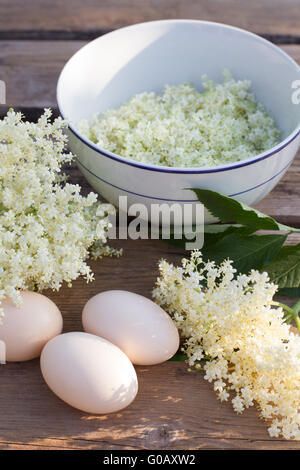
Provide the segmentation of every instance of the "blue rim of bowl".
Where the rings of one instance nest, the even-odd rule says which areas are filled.
[[[287,146],[300,135],[300,123],[288,137],[271,149],[257,156],[238,163],[238,162],[224,166],[213,167],[204,169],[198,168],[176,168],[144,164],[125,158],[101,148],[88,139],[81,135],[68,121],[61,110],[58,94],[58,90],[60,82],[64,69],[76,54],[93,42],[98,40],[102,37],[115,34],[122,30],[138,27],[154,23],[197,23],[221,26],[232,30],[236,30],[251,36],[273,48],[291,62],[300,72],[300,66],[286,53],[281,49],[269,41],[253,33],[246,30],[229,25],[221,23],[197,20],[181,19],[176,19],[172,20],[160,20],[134,24],[118,29],[99,37],[88,43],[77,51],[66,63],[61,72],[58,80],[56,96],[59,111],[63,119],[67,121],[69,130],[81,141],[97,153],[113,160],[139,169],[164,173],[183,174],[204,174],[228,171],[247,166],[261,161],[279,152]]]
[[[188,203],[199,202],[198,199],[182,199],[164,198],[155,196],[151,196],[139,193],[133,191],[116,185],[104,179],[92,171],[87,167],[77,158],[76,159],[77,165],[95,178],[99,180],[103,183],[114,188],[132,195],[137,196],[148,199],[171,202],[184,203]],[[260,183],[255,186],[239,192],[233,194],[229,194],[228,197],[235,197],[239,195],[244,194],[259,188],[263,186],[271,181],[287,170],[287,168],[292,164],[293,157],[283,168],[274,175],[267,180]]]

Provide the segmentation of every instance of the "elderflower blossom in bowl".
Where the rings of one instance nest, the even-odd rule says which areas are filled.
[[[120,194],[128,196],[128,205],[141,202],[150,210],[151,204],[163,203],[196,204],[195,194],[185,188],[202,187],[237,198],[251,206],[268,194],[291,164],[300,144],[300,107],[292,102],[292,82],[300,78],[300,68],[286,53],[266,40],[244,30],[221,24],[190,20],[161,20],[126,27],[100,37],[79,50],[67,63],[60,76],[57,89],[57,99],[61,115],[68,120],[71,150],[76,154],[79,167],[93,187],[109,201],[117,205]]]

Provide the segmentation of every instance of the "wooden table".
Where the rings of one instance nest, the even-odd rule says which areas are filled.
[[[185,364],[180,362],[168,362],[159,366],[138,367],[139,393],[133,404],[125,410],[108,416],[93,416],[71,408],[53,395],[42,380],[38,359],[25,363],[16,363],[0,366],[0,449],[300,449],[300,443],[269,438],[265,424],[253,408],[240,416],[235,415],[229,403],[221,403],[217,400],[210,384],[205,381],[200,373],[189,373]],[[272,40],[300,63],[300,0],[209,0],[179,0],[67,0],[63,2],[56,0],[0,0],[0,78],[7,84],[7,104],[23,110],[27,117],[33,119],[39,115],[44,107],[56,108],[55,91],[58,74],[69,57],[89,40],[108,31],[131,23],[164,18],[192,18],[224,22],[248,29]],[[159,241],[128,241],[114,243],[125,248],[121,259],[106,259],[91,263],[97,280],[87,285],[81,278],[75,282],[72,289],[63,287],[59,293],[46,292],[58,305],[64,315],[64,331],[81,330],[81,313],[84,303],[93,295],[101,291],[114,288],[133,291],[149,297],[157,275],[157,261],[163,257],[178,264],[183,253]],[[281,183],[257,206],[283,223],[300,227],[300,152]],[[71,179],[87,187],[87,184],[74,165],[70,171]],[[299,237],[293,236],[291,242],[299,242]],[[0,107],[1,115],[8,108]]]

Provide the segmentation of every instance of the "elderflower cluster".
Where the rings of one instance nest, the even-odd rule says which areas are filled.
[[[17,305],[21,302],[20,289],[59,289],[64,280],[70,285],[79,275],[84,275],[88,281],[94,276],[85,261],[89,257],[89,248],[94,248],[97,255],[110,254],[109,249],[105,246],[107,229],[109,228],[108,214],[111,210],[111,205],[98,204],[96,194],[90,193],[86,198],[80,194],[80,185],[67,184],[65,175],[61,171],[62,164],[71,161],[73,156],[64,152],[67,137],[63,131],[66,123],[59,118],[50,123],[51,111],[47,109],[37,123],[23,122],[21,114],[10,110],[5,118],[0,121],[0,248],[0,304],[5,296],[10,296]]]
[[[219,267],[213,262],[203,262],[200,252],[194,251],[189,260],[184,259],[180,268],[163,261],[159,263],[160,275],[153,293],[155,300],[171,314],[185,341],[184,348],[190,365],[200,369],[204,363],[205,379],[214,383],[214,389],[221,400],[231,399],[234,410],[240,414],[244,409],[256,404],[262,417],[270,422],[269,433],[274,437],[281,435],[287,439],[300,439],[300,337],[291,332],[289,326],[285,323],[282,309],[272,307],[272,299],[276,291],[276,286],[269,282],[268,275],[253,270],[247,275],[236,275],[230,261],[224,261]]]
[[[94,114],[89,120],[83,120],[77,125],[81,133],[100,147],[126,158],[148,164],[172,167],[200,167],[217,166],[250,158],[276,145],[280,134],[273,119],[267,113],[263,105],[256,101],[254,94],[250,92],[250,81],[234,80],[228,71],[224,71],[224,83],[217,84],[204,77],[203,86],[205,90],[202,94],[196,90],[192,84],[184,84],[172,86],[165,85],[162,95],[146,92],[136,95],[118,109],[109,110],[101,115]]]

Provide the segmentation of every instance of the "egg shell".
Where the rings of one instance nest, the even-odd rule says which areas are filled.
[[[42,374],[50,389],[61,399],[73,407],[92,414],[103,414],[115,412],[128,406],[135,398],[138,388],[137,376],[133,366],[125,354],[116,346],[104,339],[97,336],[82,332],[70,332],[58,336],[47,343],[42,352],[40,361]]]
[[[99,294],[91,298],[86,304],[84,308],[82,317],[83,327],[85,331],[105,338],[118,346],[130,359],[135,365],[154,365],[165,361],[172,357],[176,352],[179,346],[179,336],[178,331],[169,315],[159,306],[149,299],[137,294],[120,290],[111,290]]]
[[[4,314],[3,323],[0,327],[0,340],[5,343],[6,355],[6,362],[12,362],[25,361],[30,360],[39,356],[45,344],[52,338],[61,333],[63,325],[63,320],[60,312],[55,303],[45,296],[41,294],[29,291],[22,291],[21,294],[23,302],[18,308],[11,299],[7,298],[2,301],[2,305],[4,309]]]

